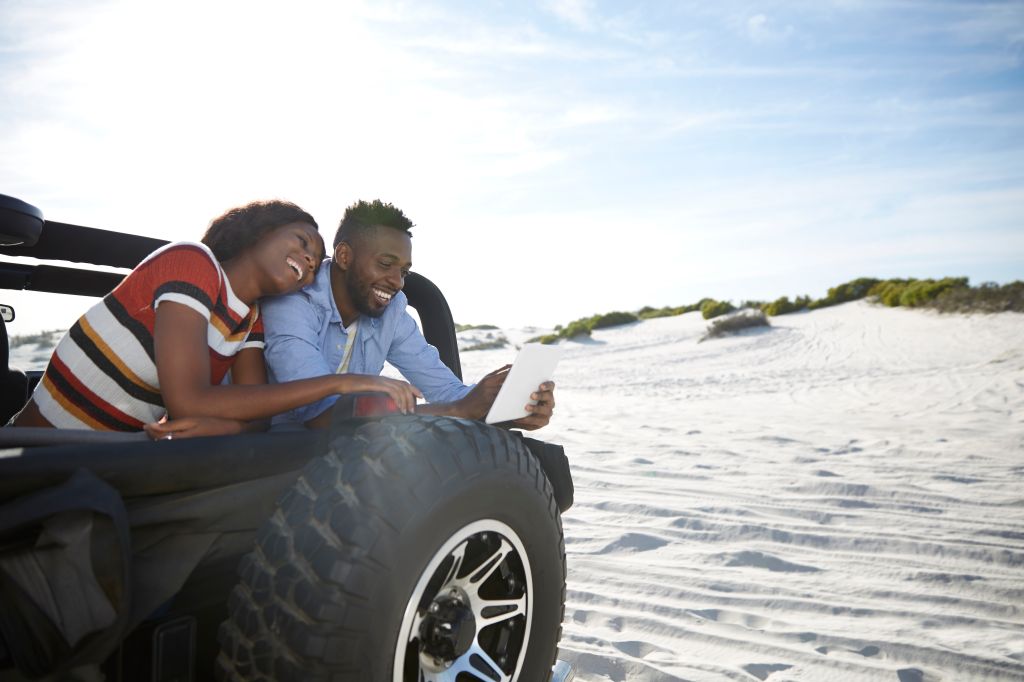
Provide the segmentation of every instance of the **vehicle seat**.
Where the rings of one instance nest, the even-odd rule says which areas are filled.
[[[10,356],[9,349],[9,341],[5,321],[0,318],[0,371],[0,426],[6,424],[27,402],[29,395],[29,379],[23,370],[10,368],[9,363]]]

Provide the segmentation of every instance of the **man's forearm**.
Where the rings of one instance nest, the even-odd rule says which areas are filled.
[[[460,401],[453,401],[455,402],[421,404],[416,406],[416,414],[436,416],[445,416],[470,419],[475,418],[469,415]]]

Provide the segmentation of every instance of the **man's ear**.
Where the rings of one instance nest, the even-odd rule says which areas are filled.
[[[351,246],[346,242],[340,242],[335,248],[333,257],[335,262],[343,270],[347,269],[351,264],[354,256]]]

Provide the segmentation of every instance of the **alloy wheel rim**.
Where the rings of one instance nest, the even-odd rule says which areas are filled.
[[[393,682],[512,682],[517,679],[524,661],[532,622],[533,579],[528,557],[521,539],[508,525],[493,519],[485,519],[468,524],[454,533],[434,554],[423,570],[406,606],[399,631],[393,667]]]

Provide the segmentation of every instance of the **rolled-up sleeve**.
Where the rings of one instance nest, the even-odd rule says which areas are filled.
[[[409,314],[403,312],[397,323],[394,338],[389,350],[387,360],[396,367],[409,382],[421,390],[429,402],[450,402],[460,399],[470,391],[471,387],[464,384],[440,359],[437,349],[428,343]]]
[[[322,330],[323,322],[322,316],[302,291],[291,294],[265,299],[262,303],[266,344],[265,355],[271,380],[278,383],[328,375],[334,373],[318,346]],[[296,422],[302,424],[319,415],[334,404],[338,396],[331,396],[286,413],[274,422]]]

